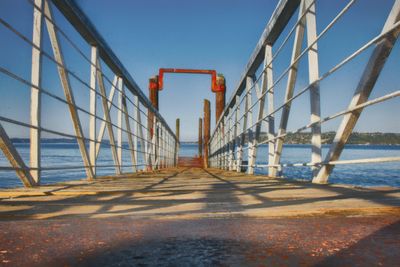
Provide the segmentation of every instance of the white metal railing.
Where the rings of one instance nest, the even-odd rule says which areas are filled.
[[[315,0],[281,0],[273,14],[260,39],[241,78],[239,85],[229,101],[212,134],[209,144],[211,166],[240,172],[244,166],[249,174],[254,174],[254,168],[268,168],[269,176],[278,176],[280,170],[285,167],[295,167],[310,166],[313,172],[313,182],[320,183],[326,183],[335,165],[378,162],[399,161],[400,157],[373,158],[348,160],[339,160],[342,150],[354,128],[358,119],[364,108],[400,96],[399,90],[368,101],[369,96],[398,37],[400,30],[400,0],[395,1],[380,34],[374,37],[322,75],[319,74],[319,59],[318,42],[355,4],[357,0],[350,0],[327,25],[321,32],[317,35],[316,19],[317,13]],[[373,49],[348,108],[321,119],[320,100],[320,83],[357,57],[368,49]],[[291,132],[296,133],[311,129],[311,161],[289,164],[281,164],[281,159],[285,137],[288,133],[288,122],[292,102],[307,92],[310,92],[310,123]],[[324,160],[322,158],[321,124],[342,116],[342,121],[337,131],[334,139]],[[288,45],[291,38],[293,38],[292,54],[288,67],[274,79],[273,63],[277,63],[277,59],[283,49]],[[299,62],[306,54],[308,58],[308,84],[296,93],[294,89],[299,69]],[[276,108],[274,96],[277,85],[287,79],[285,95],[282,103]],[[266,164],[256,164],[257,148],[263,144],[268,144],[268,155]],[[297,20],[286,36],[282,35],[291,18],[296,15],[297,10]],[[274,130],[276,115],[280,115],[280,122],[278,131]],[[306,32],[307,38],[307,47],[302,51],[303,36]],[[266,138],[261,140],[261,129],[264,125],[266,129]],[[282,36],[283,40],[275,51],[275,42]],[[247,149],[247,163],[243,158]]]
[[[27,0],[26,5],[33,9],[33,36],[27,36],[15,26],[0,17],[0,27],[17,37],[18,41],[31,47],[32,54],[30,79],[11,70],[0,63],[0,75],[13,80],[30,90],[30,123],[0,114],[0,148],[12,167],[0,166],[0,172],[15,171],[25,186],[29,187],[40,184],[42,171],[84,169],[88,179],[94,179],[98,170],[102,168],[114,168],[116,174],[121,174],[126,167],[130,167],[132,172],[176,166],[179,145],[175,135],[162,117],[141,90],[89,20],[73,1],[63,0]],[[62,164],[58,166],[52,165],[42,166],[41,140],[43,134],[73,139],[78,143],[83,165]],[[56,100],[60,106],[65,105],[68,109],[74,130],[73,134],[42,125],[42,119],[47,115],[42,112],[42,96]],[[13,136],[9,136],[4,125],[29,129],[29,165],[25,162],[12,141]],[[61,81],[63,97],[56,93],[54,89],[44,86],[41,82],[43,75],[43,58],[54,64],[58,72],[58,77],[52,77]],[[68,34],[57,21],[57,16],[53,10],[54,6],[75,30],[82,39],[76,40]],[[97,164],[100,150],[109,147],[112,153],[113,164]],[[91,74],[85,78],[78,70],[72,68],[68,63],[74,60],[83,60]],[[77,90],[85,90],[89,94],[87,105],[77,103],[73,93]],[[46,52],[44,38],[47,31],[52,52]],[[79,59],[74,58],[70,60],[63,55],[71,50],[77,53]],[[131,164],[123,164],[123,150],[129,154]],[[107,129],[109,141],[103,139]],[[84,134],[84,126],[87,126],[89,134]],[[106,89],[110,86],[109,95]],[[10,90],[4,87],[0,90]],[[81,47],[82,40],[85,47]],[[11,54],[19,51],[10,51]]]

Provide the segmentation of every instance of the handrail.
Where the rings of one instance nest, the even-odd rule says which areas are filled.
[[[152,105],[150,101],[137,84],[115,54],[95,27],[84,13],[75,2],[74,0],[51,0],[68,20],[88,43],[98,48],[99,55],[114,73],[124,78],[124,82],[130,91],[139,97],[139,101],[146,103],[146,106],[166,125],[168,130],[174,137],[177,140],[175,135],[161,115]]]
[[[0,148],[11,166],[0,166],[0,171],[14,170],[26,187],[39,185],[41,181],[41,172],[68,169],[83,169],[89,181],[96,178],[96,169],[109,171],[109,168],[115,168],[115,174],[131,172],[126,167],[134,172],[159,169],[167,167],[176,166],[179,147],[177,137],[161,115],[154,107],[81,9],[71,0],[27,0],[33,11],[33,36],[28,36],[0,17],[0,27],[4,27],[7,34],[13,34],[20,41],[32,49],[31,80],[7,67],[7,60],[0,68],[0,73],[18,83],[25,90],[30,90],[30,120],[26,121],[9,114],[0,114]],[[57,166],[42,158],[42,133],[48,136],[55,136],[74,140],[78,146],[83,164],[75,159],[64,166]],[[42,119],[49,115],[42,112],[42,95],[67,108],[71,119],[73,133],[63,129],[58,129],[55,124],[41,124]],[[20,154],[12,140],[3,123],[7,126],[18,127],[29,130],[29,164]],[[64,96],[55,93],[55,89],[41,83],[42,75],[42,57],[47,60],[58,70],[58,77],[46,76],[46,78],[60,80]],[[65,17],[84,42],[83,46],[89,45],[90,55],[74,40],[55,22],[59,16]],[[84,59],[84,64],[80,63],[77,68],[86,67],[90,72],[90,77],[83,77],[85,72],[77,71],[73,64],[65,64],[70,60],[74,60],[74,54],[71,58],[64,58],[64,50],[72,49],[76,51],[79,59]],[[111,149],[112,158],[97,163],[100,151],[103,147]],[[44,49],[42,35],[46,29],[49,36],[51,52]],[[89,94],[89,99],[79,99],[80,95],[74,96],[74,88],[79,88],[80,93],[85,89]],[[114,79],[107,76],[103,64],[111,70]],[[98,112],[97,99],[101,100],[102,116]],[[52,12],[53,5],[60,10],[61,15]],[[110,84],[111,88],[107,93],[105,81]],[[65,48],[61,42],[65,40],[70,46]],[[107,129],[109,141],[103,138]],[[84,129],[88,129],[89,134],[84,133]]]
[[[311,167],[313,182],[318,183],[327,183],[330,174],[336,164],[367,163],[375,162],[398,161],[399,157],[369,159],[339,160],[340,156],[364,108],[395,98],[400,96],[398,90],[371,100],[367,100],[400,33],[400,0],[396,0],[380,33],[370,39],[364,44],[320,76],[319,71],[319,54],[318,43],[335,24],[352,8],[356,0],[349,0],[345,6],[333,17],[317,35],[316,18],[317,14],[315,0],[286,1],[282,0],[278,4],[246,66],[238,86],[227,105],[215,128],[207,145],[210,151],[210,162],[211,166],[239,172],[246,166],[248,174],[253,174],[255,168],[268,168],[269,175],[276,177],[283,167],[299,167],[306,166]],[[320,83],[363,53],[369,49],[373,49],[357,87],[347,109],[321,118],[320,95]],[[306,162],[293,164],[281,163],[281,158],[285,136],[291,133],[298,133],[311,128],[311,162]],[[310,92],[310,122],[294,131],[288,132],[288,123],[292,103],[306,92]],[[328,154],[322,159],[321,125],[326,122],[342,116],[342,122],[330,147]],[[274,70],[272,65],[276,63],[277,56],[288,42],[294,33],[292,52],[289,65],[274,79]],[[308,69],[309,81],[303,88],[295,89],[300,60],[308,55]],[[286,90],[283,101],[275,107],[274,98],[276,86],[287,78]],[[283,42],[276,51],[273,51],[275,41],[280,37],[297,8],[297,18],[293,26],[283,38]],[[267,164],[257,161],[257,148],[263,144],[268,144]],[[279,130],[275,131],[275,116],[281,111]],[[266,137],[261,138],[261,127],[265,121],[267,128]],[[304,35],[307,35],[307,46],[302,50]],[[247,150],[247,163],[243,158],[243,152]],[[252,101],[255,94],[256,100]]]
[[[278,4],[264,30],[255,48],[252,53],[238,84],[236,89],[233,93],[224,110],[221,116],[218,120],[216,124],[218,125],[222,119],[225,114],[235,105],[236,101],[235,96],[241,94],[245,89],[246,81],[246,77],[250,76],[254,76],[259,65],[263,62],[265,55],[265,48],[264,50],[266,44],[273,45],[280,35],[284,29],[284,28],[300,4],[300,0],[280,0]],[[214,130],[212,136],[214,135],[215,129]]]

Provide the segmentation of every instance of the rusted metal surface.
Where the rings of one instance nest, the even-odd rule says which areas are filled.
[[[216,83],[218,87],[222,87],[225,88],[225,90],[223,90],[216,92],[215,98],[216,100],[216,106],[215,104],[216,110],[216,114],[215,121],[216,123],[223,112],[225,107],[226,96],[226,87],[225,78],[221,75],[220,74],[217,78]]]
[[[189,69],[185,69],[165,68],[161,68],[159,69],[158,82],[158,90],[162,90],[163,88],[163,81],[164,73],[170,73],[191,74],[204,74],[211,75],[211,79],[212,87],[211,85],[212,92],[225,92],[225,82],[223,83],[219,83],[218,80],[224,77],[222,76],[217,74],[215,70],[211,70]]]
[[[217,122],[223,111],[225,106],[225,92],[218,92],[217,91],[215,100],[216,102],[216,121]]]
[[[155,132],[155,117],[153,112],[149,109],[148,110],[148,115],[147,119],[148,121],[147,126],[149,130],[149,140],[152,140],[154,135],[158,133]],[[158,90],[151,87],[151,81],[155,78],[151,78],[149,84],[150,82],[149,91],[149,97],[150,101],[155,109],[158,111],[159,110],[158,91]],[[154,167],[150,162],[148,169],[149,170],[153,169]],[[155,149],[154,152],[157,156],[157,149]],[[157,137],[154,139],[157,140]]]
[[[179,157],[178,164],[179,167],[187,167],[202,168],[203,166],[203,158],[201,157]]]
[[[149,90],[149,98],[153,106],[156,110],[159,110],[158,91],[159,90],[149,89]],[[149,109],[148,122],[149,129],[151,129],[151,137],[153,133],[153,127],[154,113],[152,113]]]
[[[210,138],[210,130],[211,118],[210,101],[206,99],[204,99],[204,115],[203,121],[204,119],[204,150],[203,148],[204,154],[204,167],[207,168],[209,163],[209,149],[208,145]]]
[[[364,218],[330,217],[265,219],[245,218],[209,218],[194,220],[134,219],[129,217],[100,219],[67,219],[36,221],[0,221],[0,265],[5,266],[397,266],[400,255],[400,216],[365,217]]]
[[[199,124],[198,128],[199,126],[198,137],[198,156],[201,157],[202,157],[203,151],[202,153],[203,149],[203,130],[202,128],[203,122],[202,118],[199,118]]]

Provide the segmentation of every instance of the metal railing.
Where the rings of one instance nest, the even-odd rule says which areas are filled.
[[[125,167],[130,167],[132,172],[176,166],[179,145],[175,135],[163,118],[151,103],[88,19],[72,0],[26,0],[33,13],[33,35],[29,36],[4,19],[0,17],[0,27],[25,45],[31,47],[32,55],[30,74],[30,79],[0,64],[0,75],[16,82],[30,91],[30,123],[0,113],[0,147],[12,167],[0,166],[0,172],[15,171],[25,186],[29,187],[40,184],[42,171],[84,169],[88,180],[94,179],[98,170],[104,168],[115,168],[115,174],[122,174]],[[50,164],[42,166],[41,142],[43,134],[76,140],[78,145],[83,165],[62,164],[58,166]],[[44,96],[57,102],[58,111],[66,107],[70,115],[73,127],[73,134],[55,129],[56,124],[48,127],[42,126],[42,119],[47,116],[42,111],[42,100]],[[29,165],[24,161],[4,125],[29,129]],[[53,82],[59,78],[63,92],[62,96],[54,89],[42,84],[44,60],[51,63],[58,72],[58,77],[52,77]],[[103,147],[110,147],[113,164],[98,164],[97,160]],[[58,19],[68,21],[67,27],[73,26],[74,38],[58,23]],[[73,96],[77,92],[80,97],[82,90],[88,94],[88,98],[78,99]],[[51,53],[47,51],[44,36],[47,31]],[[87,68],[89,76],[85,77],[81,74],[81,68]],[[77,69],[72,68],[72,61],[82,62]],[[124,164],[124,152],[130,159],[129,164]],[[73,52],[78,58],[65,57],[66,51],[70,56]],[[107,130],[109,140],[103,140]],[[88,127],[88,134],[83,133]],[[3,87],[2,91],[11,89]],[[59,120],[59,124],[67,123]],[[58,12],[54,12],[54,5]],[[10,51],[11,54],[19,51]],[[106,90],[110,87],[108,95]],[[86,105],[81,103],[87,101]]]
[[[400,0],[395,1],[381,32],[323,74],[319,74],[319,56],[318,43],[342,18],[354,5],[356,1],[351,0],[342,8],[318,35],[316,24],[316,0],[280,0],[246,67],[239,84],[218,121],[209,143],[211,166],[239,172],[247,168],[248,174],[253,174],[255,168],[267,168],[270,176],[279,176],[281,170],[286,167],[302,167],[307,166],[312,169],[313,183],[326,183],[335,165],[340,164],[370,163],[394,161],[400,161],[400,157],[392,157],[344,160],[338,160],[364,108],[400,96],[399,90],[371,100],[368,99],[398,37],[400,30]],[[321,119],[320,92],[320,83],[367,50],[372,50],[348,108]],[[311,161],[288,164],[281,163],[281,159],[285,137],[289,134],[288,123],[292,103],[308,91],[310,95],[310,122],[290,133],[298,133],[311,129]],[[342,119],[325,159],[322,159],[321,125],[338,117]],[[288,67],[277,76],[272,64],[283,64],[277,60],[293,38],[292,53]],[[299,63],[307,54],[308,60],[308,84],[295,93],[296,79],[301,67]],[[268,155],[266,164],[257,164],[257,148],[263,144],[268,144]],[[278,84],[286,82],[283,102],[277,108],[275,103]],[[297,19],[292,28],[286,30],[291,19],[297,15]],[[275,118],[280,115],[279,130],[275,131]],[[306,32],[306,48],[302,50],[303,38]],[[266,127],[266,133],[262,136],[261,128]],[[282,38],[281,45],[276,45],[278,38]],[[247,163],[244,159],[244,152],[247,152]],[[282,34],[287,30],[287,35]],[[365,4],[360,1],[359,5]]]

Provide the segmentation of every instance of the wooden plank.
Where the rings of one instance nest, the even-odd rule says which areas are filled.
[[[348,108],[351,109],[358,105],[362,104],[367,101],[382,70],[386,62],[399,35],[399,31],[395,31],[377,44],[372,53],[362,75]],[[343,118],[327,155],[324,161],[327,162],[337,161],[339,158],[364,108],[360,108],[351,113],[346,114]],[[391,26],[400,20],[400,0],[396,0],[381,32],[386,32]],[[330,174],[334,167],[333,163],[328,165],[323,165],[317,175],[313,180],[313,183],[327,183]]]
[[[304,34],[304,27],[305,17],[301,18],[304,12],[304,0],[300,4],[299,12],[298,16],[301,21],[296,27],[295,36],[292,54],[290,65],[292,66],[288,73],[288,77],[285,95],[284,102],[285,104],[293,95],[294,89],[297,76],[297,69],[299,61],[296,61],[296,58],[300,55],[301,51],[303,38]],[[283,107],[282,112],[278,134],[279,135],[286,133],[287,125],[289,117],[291,105],[291,101]],[[273,165],[278,165],[280,161],[281,157],[284,139],[283,137],[276,140],[276,142],[273,161]],[[278,169],[275,167],[272,171],[271,176],[277,176]]]
[[[91,54],[90,79],[90,88],[93,90],[90,90],[90,112],[91,114],[89,120],[89,137],[90,139],[89,144],[89,148],[90,162],[92,167],[92,171],[95,177],[96,173],[96,116],[97,110],[96,101],[97,97],[96,92],[96,74],[97,72],[96,67],[96,63],[98,55],[98,51],[96,47],[92,45]]]
[[[318,49],[316,40],[317,36],[316,21],[316,14],[315,5],[312,0],[305,0],[305,9],[308,10],[306,17],[307,41],[308,46],[312,47],[308,50],[309,80],[310,84],[314,83],[319,77]],[[322,155],[321,134],[321,123],[317,123],[321,120],[320,97],[320,93],[319,84],[317,83],[311,87],[309,91],[310,93],[310,99],[311,115],[310,122],[315,123],[311,128],[312,137],[311,140],[311,162],[314,164],[321,162]],[[314,177],[318,174],[319,168],[315,166],[311,167]],[[312,44],[315,42],[314,46]]]
[[[104,82],[101,70],[102,70],[100,59],[99,57],[97,60],[97,78],[102,101],[103,110],[105,117],[106,127],[108,131],[108,133],[110,144],[110,148],[111,150],[114,163],[116,172],[116,174],[121,174],[120,164],[119,161],[115,144],[115,140],[113,128],[112,127],[111,118],[106,97],[106,92],[104,84]]]
[[[68,106],[73,124],[77,140],[84,164],[87,177],[90,181],[95,177],[90,166],[90,161],[88,153],[86,148],[83,131],[81,125],[78,113],[76,107],[74,98],[73,93],[71,89],[69,78],[67,72],[64,67],[65,66],[61,48],[58,39],[57,33],[55,27],[52,23],[53,19],[51,8],[47,0],[44,3],[44,10],[46,17],[46,24],[50,39],[51,44],[55,59],[58,64],[57,67],[59,75],[66,99],[69,104]]]
[[[96,160],[98,156],[100,151],[102,139],[103,139],[106,127],[106,117],[105,112],[103,115],[103,119],[100,125],[99,131],[96,144]],[[118,77],[119,76],[115,75],[111,87],[108,98],[107,99],[107,105],[109,111],[111,108],[115,92],[115,90],[117,86]]]
[[[23,160],[14,146],[11,141],[1,123],[0,124],[0,148],[16,172],[25,187],[31,187],[37,185],[37,183],[29,172],[29,168],[25,164]]]
[[[30,124],[35,127],[30,129],[30,166],[31,168],[30,173],[36,184],[40,184],[41,162],[41,143],[40,145],[41,134],[40,130],[41,124],[41,94],[39,89],[41,86],[41,70],[42,62],[40,49],[42,48],[42,26],[43,18],[41,10],[34,8],[33,19],[33,29],[32,42],[34,46],[32,48],[31,82],[35,86],[31,86],[30,113]],[[42,0],[35,0],[34,4],[41,9],[43,8],[43,4]]]

